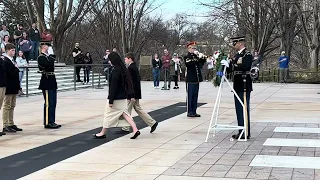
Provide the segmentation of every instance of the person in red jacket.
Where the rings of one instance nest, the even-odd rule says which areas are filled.
[[[170,89],[170,84],[167,88],[167,82],[169,81],[170,77],[170,62],[172,58],[169,54],[169,52],[166,48],[164,51],[164,54],[161,59],[162,59],[162,68],[164,72],[164,87],[163,85],[162,90],[169,89]]]

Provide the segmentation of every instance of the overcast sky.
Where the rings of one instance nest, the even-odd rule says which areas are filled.
[[[211,3],[215,0],[162,0],[157,3],[158,4],[162,3],[161,7],[155,10],[152,14],[161,15],[166,20],[170,19],[174,17],[176,13],[185,13],[189,15],[194,15],[198,16],[207,15],[210,10],[209,8],[204,6],[200,5],[199,1],[205,3]],[[200,21],[205,21],[206,19],[207,18],[191,16],[193,17],[188,17],[191,19],[189,20]]]

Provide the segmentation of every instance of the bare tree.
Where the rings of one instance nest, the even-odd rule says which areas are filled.
[[[309,48],[311,60],[310,66],[311,70],[317,71],[318,69],[318,62],[320,46],[319,38],[320,34],[320,21],[319,17],[320,13],[320,2],[318,1],[311,0],[307,0],[300,2],[296,2],[296,6],[299,12],[300,18],[299,18],[302,25],[302,28]]]
[[[48,0],[48,8],[49,14],[48,23],[50,27],[50,32],[53,37],[53,49],[57,57],[58,61],[63,59],[63,55],[67,53],[64,50],[64,45],[65,33],[76,21],[81,21],[90,9],[90,5],[89,0],[82,0],[76,1],[72,0],[66,1],[68,0]],[[44,11],[47,1],[41,0],[32,0],[35,10],[37,17],[38,22],[43,30],[46,27],[47,23]],[[91,3],[95,3],[95,1],[91,0]]]

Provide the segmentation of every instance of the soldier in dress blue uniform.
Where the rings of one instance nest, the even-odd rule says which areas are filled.
[[[39,89],[41,89],[43,94],[45,103],[44,104],[44,127],[50,129],[56,129],[61,127],[61,125],[56,124],[55,121],[55,115],[57,99],[57,84],[55,75],[54,70],[54,62],[55,60],[54,55],[49,55],[48,52],[48,47],[52,45],[48,42],[42,42],[41,45],[41,53],[38,57],[37,59],[38,63],[39,71],[42,74],[40,82]]]
[[[236,92],[241,100],[247,107],[246,118],[244,118],[243,107],[237,98],[234,96],[236,112],[237,116],[238,126],[244,126],[244,121],[247,120],[247,137],[249,140],[251,136],[250,131],[250,96],[252,89],[253,91],[252,84],[252,80],[250,76],[250,71],[253,59],[252,55],[245,47],[245,37],[234,37],[236,38],[231,38],[234,48],[238,51],[231,63],[231,67],[234,75],[233,87]],[[239,130],[239,133],[231,136],[233,137],[231,138],[238,139],[242,130]],[[245,138],[245,133],[242,134],[241,140]],[[246,100],[244,103],[244,98]]]
[[[196,112],[197,108],[198,98],[199,89],[199,85],[203,80],[202,74],[201,72],[201,68],[206,61],[206,60],[202,54],[201,53],[198,57],[194,52],[196,49],[196,42],[192,42],[187,45],[188,50],[188,54],[184,57],[184,61],[186,66],[186,73],[187,93],[187,116],[190,117],[202,117]]]

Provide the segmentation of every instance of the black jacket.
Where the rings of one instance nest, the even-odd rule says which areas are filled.
[[[246,82],[244,85],[243,78],[244,80],[243,75],[237,73],[241,72],[245,73],[246,72],[250,72],[251,67],[252,65],[253,57],[251,53],[245,49],[239,54],[239,53],[236,54],[234,59],[232,62],[232,66],[234,74],[234,79],[233,86],[235,91],[238,92],[244,92],[245,86],[247,92],[252,91],[253,91],[252,84],[252,80],[249,73],[246,75]]]
[[[152,67],[155,68],[160,69],[162,66],[162,61],[160,58],[157,62],[155,59],[152,59]]]
[[[29,38],[33,41],[40,41],[41,40],[40,35],[40,33],[38,29],[36,28],[37,29],[30,28],[29,31]]]
[[[6,87],[7,82],[6,78],[6,74],[4,66],[4,61],[1,57],[0,60],[0,87]]]
[[[41,81],[40,79],[39,89],[44,90],[54,90],[58,89],[57,86],[56,78],[54,74],[50,74],[53,73],[54,73],[54,63],[55,59],[50,56],[45,55],[47,54],[41,53],[37,59],[38,63],[39,70],[42,72]]]
[[[141,91],[141,78],[139,72],[139,71],[135,62],[131,63],[128,67],[128,70],[130,74],[132,80],[133,88],[133,92],[135,93],[131,94],[128,94],[128,99],[134,98],[136,99],[140,99],[142,98]]]
[[[13,63],[9,58],[5,57],[3,62],[6,74],[6,83],[7,81],[6,88],[6,95],[9,94],[18,94],[19,90],[21,89],[20,85],[19,76],[19,70]]]
[[[109,104],[113,104],[114,100],[120,100],[127,99],[128,95],[133,93],[132,86],[132,84],[124,79],[123,78],[121,74],[121,70],[117,67],[115,67],[113,66],[111,70],[110,76],[109,79],[109,93],[108,97],[109,101]],[[127,75],[129,76],[130,74],[127,70]]]
[[[190,53],[190,52],[185,56],[184,57],[184,61],[187,69],[186,80],[187,83],[198,83],[203,81],[202,72],[201,74],[201,69],[203,65],[206,61],[206,59],[202,58],[201,59],[196,55],[194,53]]]

